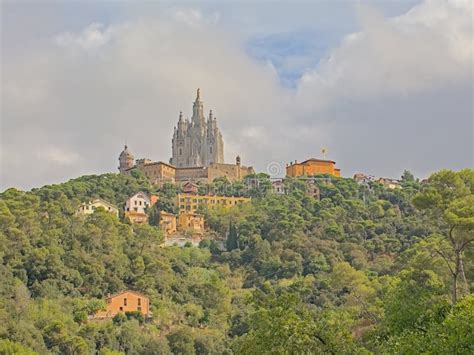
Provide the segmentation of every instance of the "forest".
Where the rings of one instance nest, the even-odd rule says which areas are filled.
[[[162,247],[164,237],[157,223],[158,210],[175,212],[174,199],[180,188],[173,185],[153,186],[139,173],[129,176],[114,174],[84,176],[64,183],[23,191],[11,188],[0,193],[0,354],[411,354],[474,354],[474,239],[474,170],[465,169],[460,171],[440,170],[421,183],[408,171],[404,172],[400,189],[389,189],[376,182],[358,184],[352,179],[326,176],[317,181],[321,199],[306,195],[304,183],[297,179],[286,179],[286,195],[272,194],[270,177],[260,173],[236,184],[219,178],[211,184],[200,184],[199,192],[253,197],[251,202],[230,208],[201,209],[206,221],[206,235],[198,247]],[[128,196],[139,191],[160,194],[160,201],[149,210],[150,224],[132,225],[100,208],[87,217],[76,215],[77,206],[84,201],[99,197],[121,207]],[[91,321],[88,317],[104,307],[104,296],[126,289],[136,290],[150,297],[153,316],[150,320],[128,315],[102,321]]]

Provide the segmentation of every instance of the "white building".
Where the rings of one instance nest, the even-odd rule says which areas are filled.
[[[98,198],[91,201],[82,203],[78,208],[76,213],[79,214],[86,215],[94,213],[96,209],[100,207],[107,211],[116,215],[117,217],[119,212],[117,207],[102,199]]]
[[[147,209],[151,206],[151,203],[150,198],[146,193],[142,192],[138,192],[127,199],[125,205],[125,212],[132,212],[141,213],[145,214]]]

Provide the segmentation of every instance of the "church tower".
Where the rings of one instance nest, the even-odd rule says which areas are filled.
[[[222,135],[217,125],[217,120],[214,116],[211,109],[207,121],[204,113],[204,109],[200,94],[200,89],[197,89],[197,93],[196,98],[193,104],[193,112],[191,120],[184,120],[181,112],[178,123],[174,130],[172,141],[172,157],[169,162],[176,167],[206,167],[212,163],[224,163],[223,142]]]
[[[120,173],[123,173],[134,166],[134,158],[133,154],[129,151],[127,145],[124,145],[124,150],[120,153],[119,158],[119,165],[118,170],[119,168]]]

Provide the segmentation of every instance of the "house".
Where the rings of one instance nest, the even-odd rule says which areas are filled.
[[[139,312],[146,318],[151,317],[150,306],[149,298],[141,293],[135,291],[129,290],[124,291],[120,292],[113,295],[109,295],[106,299],[106,309],[97,311],[91,318],[94,319],[105,319],[112,318],[119,313],[132,312]]]
[[[151,201],[149,196],[143,192],[138,192],[127,199],[125,205],[125,214],[124,212],[125,217],[129,219],[131,223],[148,223],[148,216],[146,213],[148,209],[151,205]]]
[[[172,235],[176,233],[177,229],[177,224],[176,217],[174,214],[166,212],[167,211],[160,211],[159,216],[159,224],[161,229],[165,235],[166,236]]]
[[[189,182],[185,182],[182,187],[183,193],[192,194],[197,194],[199,189],[199,187],[198,185],[188,181]]]
[[[230,196],[201,195],[183,194],[178,194],[176,200],[176,204],[179,208],[179,213],[187,212],[191,212],[195,213],[200,205],[205,206],[210,209],[215,208],[220,206],[226,208],[232,207],[240,204],[250,202],[251,200],[250,198]]]
[[[376,178],[375,177],[371,175],[367,175],[362,173],[355,173],[353,177],[354,181],[362,185],[366,185],[370,182],[372,182],[376,180]]]
[[[278,179],[273,181],[272,182],[272,191],[276,194],[282,195],[286,194],[286,190],[284,182],[282,179]]]
[[[319,159],[311,158],[299,163],[296,160],[286,166],[286,175],[290,177],[308,176],[312,176],[320,174],[329,174],[337,177],[341,176],[341,172],[339,168],[336,168],[336,163],[331,160],[325,160]]]
[[[118,208],[112,204],[102,199],[98,198],[88,202],[83,202],[78,208],[76,212],[76,214],[83,215],[88,215],[93,213],[96,209],[100,207],[109,212],[114,214],[114,215],[118,216],[119,212]]]
[[[184,212],[179,214],[178,219],[178,230],[189,233],[195,235],[204,233],[204,216],[200,214],[189,212]]]
[[[397,189],[401,188],[401,186],[400,181],[395,179],[389,178],[379,178],[377,181],[386,187],[390,189]]]

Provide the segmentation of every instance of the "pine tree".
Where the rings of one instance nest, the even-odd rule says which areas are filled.
[[[227,238],[226,245],[227,251],[230,251],[235,249],[238,248],[238,236],[236,228],[232,223],[233,222],[230,222],[229,227],[229,232]]]

